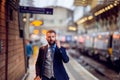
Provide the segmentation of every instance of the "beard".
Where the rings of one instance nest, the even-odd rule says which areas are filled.
[[[48,41],[49,45],[54,45],[55,43],[55,41]]]

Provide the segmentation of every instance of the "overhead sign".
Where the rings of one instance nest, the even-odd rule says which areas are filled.
[[[20,12],[23,13],[27,13],[40,14],[47,14],[52,15],[53,13],[53,8],[42,8],[30,7],[24,6],[20,6],[19,9]]]

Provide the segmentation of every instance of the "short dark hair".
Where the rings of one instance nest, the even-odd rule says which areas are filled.
[[[46,34],[49,33],[55,33],[55,34],[57,33],[53,30],[48,30]]]

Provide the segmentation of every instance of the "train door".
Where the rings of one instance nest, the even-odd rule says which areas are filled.
[[[113,51],[111,59],[116,71],[119,72],[120,72],[120,34],[118,33],[119,34],[114,34],[113,37],[112,47]]]

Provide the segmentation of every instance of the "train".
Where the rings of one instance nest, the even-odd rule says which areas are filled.
[[[96,60],[103,61],[101,62],[108,63],[109,66],[111,66],[118,71],[120,71],[120,33],[118,32],[114,32],[112,33],[108,32],[104,32],[102,33],[91,34],[87,35],[88,34],[84,35],[81,35],[79,39],[80,39],[79,44],[78,43],[77,47],[80,53],[86,55],[95,59]]]

